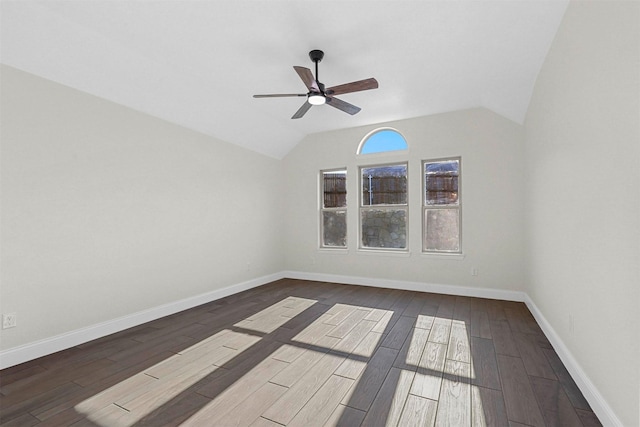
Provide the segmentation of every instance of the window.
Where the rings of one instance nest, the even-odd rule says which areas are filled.
[[[346,248],[347,225],[346,222],[346,193],[346,170],[321,171],[322,198],[321,205],[321,247]]]
[[[361,231],[361,248],[407,249],[407,164],[390,165],[367,167],[360,167],[361,189],[360,217]]]
[[[368,134],[361,143],[358,150],[358,154],[368,154],[393,151],[407,150],[408,146],[406,141],[400,133],[393,129],[387,128],[378,129]]]
[[[461,253],[461,209],[460,186],[461,158],[453,158],[449,159],[423,161],[424,184],[423,221],[423,251],[433,253]]]

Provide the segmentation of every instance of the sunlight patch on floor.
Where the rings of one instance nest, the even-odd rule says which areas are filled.
[[[186,390],[206,379],[219,370],[228,371],[223,365],[230,361],[246,350],[262,340],[261,335],[273,332],[315,304],[316,300],[294,297],[288,297],[236,323],[234,327],[245,331],[224,329],[209,337],[148,368],[77,404],[75,409],[97,425],[107,427],[132,425],[174,399]],[[301,351],[299,346],[283,344],[278,350],[264,359],[243,375],[191,418],[198,425],[198,414],[202,412],[207,413],[214,408],[218,414],[224,412],[220,409],[233,407],[230,397],[238,387],[245,387],[254,375],[265,370],[273,370],[274,375],[289,364],[279,359],[293,358],[290,354]],[[315,321],[304,330],[314,327]]]
[[[284,393],[299,382],[300,376],[289,378],[286,368],[294,363],[332,363],[331,375],[351,386],[345,387],[342,405],[348,406],[361,400],[366,403],[368,382],[377,381],[387,399],[378,403],[369,401],[371,414],[394,424],[401,421],[405,402],[413,402],[417,397],[437,401],[438,412],[457,405],[463,400],[481,407],[483,390],[471,386],[474,374],[470,353],[470,333],[467,322],[419,314],[411,322],[393,311],[346,304],[337,304],[324,308],[313,307],[319,301],[296,297],[288,297],[183,350],[76,405],[75,409],[98,426],[129,426],[152,419],[163,406],[173,404],[191,395],[202,398],[202,403],[182,426],[213,425],[217,422],[223,422],[236,407],[255,393]],[[283,336],[262,342],[267,346],[262,360],[239,362],[246,365],[246,371],[227,365],[244,352],[260,343],[265,337],[279,330],[284,332]],[[378,379],[375,365],[386,357],[387,376]],[[394,331],[411,329],[403,343],[394,338],[386,341]],[[460,423],[471,422],[462,413]],[[479,426],[487,421],[478,419]]]

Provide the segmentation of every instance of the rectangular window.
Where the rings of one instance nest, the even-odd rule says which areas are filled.
[[[423,251],[431,253],[461,253],[461,201],[460,192],[461,158],[452,158],[448,159],[423,161],[424,184],[423,219]]]
[[[321,217],[321,246],[331,248],[346,248],[347,225],[346,222],[347,205],[346,200],[346,170],[321,171],[322,200]]]
[[[388,165],[360,168],[361,190],[360,216],[361,236],[361,248],[372,249],[384,249],[407,250],[407,164]]]

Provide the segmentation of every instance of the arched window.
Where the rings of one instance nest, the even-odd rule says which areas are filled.
[[[361,142],[358,148],[358,154],[366,154],[405,150],[409,149],[407,143],[404,137],[397,131],[391,128],[382,128],[369,133]]]
[[[407,251],[407,220],[408,208],[407,199],[408,165],[405,161],[400,163],[360,166],[360,241],[359,248],[370,250],[392,250]],[[405,139],[397,130],[390,128],[379,128],[366,135],[361,142],[357,150],[358,155],[404,151],[408,150],[408,145]]]

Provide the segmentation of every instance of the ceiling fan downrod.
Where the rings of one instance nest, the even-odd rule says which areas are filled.
[[[319,69],[318,64],[322,60],[324,56],[324,52],[321,50],[313,50],[309,52],[309,54],[310,59],[314,62],[315,66],[315,79],[322,94],[324,95],[324,85],[320,83],[318,69]]]

